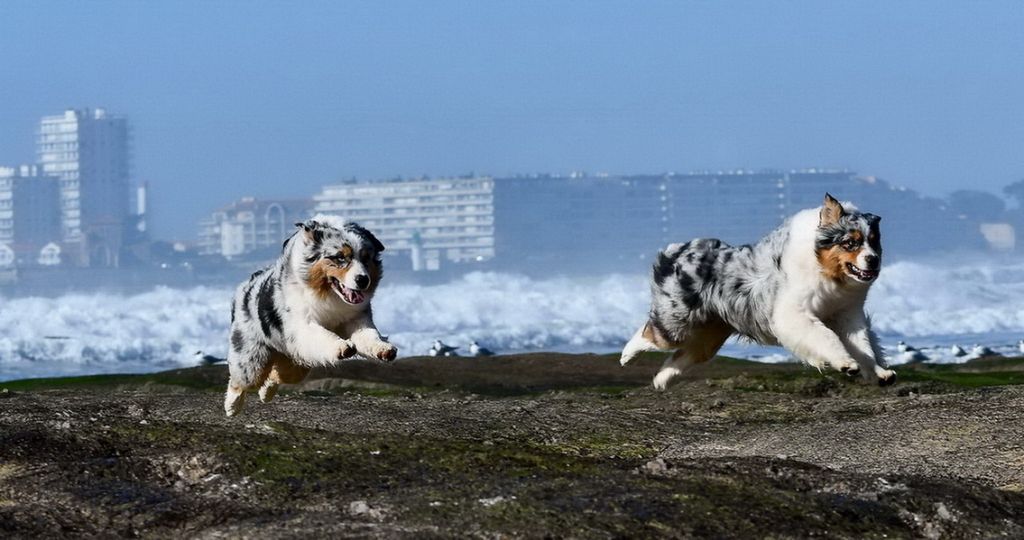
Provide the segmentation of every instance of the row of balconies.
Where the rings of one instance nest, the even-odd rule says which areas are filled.
[[[373,198],[380,198],[389,199],[414,197],[418,199],[427,197],[472,195],[477,196],[489,196],[493,195],[493,189],[461,189],[443,190],[443,192],[433,191],[403,192],[372,190],[358,190],[350,189],[336,190],[328,186],[319,194],[314,195],[313,199],[317,201],[338,200],[363,200]]]
[[[472,179],[463,181],[453,180],[417,180],[389,183],[379,183],[344,185],[328,185],[323,188],[324,193],[335,192],[357,196],[398,194],[403,195],[435,192],[440,191],[450,192],[455,191],[489,191],[493,189],[493,180]]]

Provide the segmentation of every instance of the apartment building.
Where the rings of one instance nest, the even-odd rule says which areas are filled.
[[[215,211],[199,222],[199,230],[198,253],[204,255],[219,255],[230,259],[262,251],[280,251],[283,240],[294,232],[296,222],[302,221],[309,217],[312,203],[309,199],[258,199],[251,197],[245,197]]]
[[[494,191],[495,181],[489,177],[461,177],[453,178],[364,181],[355,181],[325,186],[314,198],[314,212],[332,214],[357,222],[371,230],[386,245],[385,255],[406,258],[414,270],[436,270],[449,263],[483,262],[495,257]]]

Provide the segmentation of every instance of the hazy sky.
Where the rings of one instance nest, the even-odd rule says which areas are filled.
[[[437,1],[391,2],[0,2],[0,165],[33,160],[33,134],[40,116],[72,107],[103,106],[129,117],[134,128],[136,177],[151,182],[153,220],[159,234],[192,240],[199,216],[240,196],[310,196],[322,185],[341,178],[431,174],[603,171],[628,173],[730,168],[847,167],[939,196],[963,185],[993,190],[1024,176],[1024,2],[537,2]]]

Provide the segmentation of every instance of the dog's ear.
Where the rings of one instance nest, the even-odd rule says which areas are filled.
[[[825,226],[837,223],[841,217],[845,215],[846,213],[839,201],[833,197],[828,193],[826,192],[824,202],[819,215],[819,226]]]
[[[307,240],[307,241],[320,242],[323,237],[322,225],[318,222],[312,219],[310,219],[304,222],[296,222],[295,226],[302,229]]]
[[[377,252],[381,252],[385,250],[385,247],[370,231],[356,223],[347,223],[345,226],[345,230],[351,232],[360,236],[371,243]]]
[[[374,247],[377,252],[381,252],[385,250],[385,246],[371,233],[367,229],[366,231],[367,237],[370,241]]]

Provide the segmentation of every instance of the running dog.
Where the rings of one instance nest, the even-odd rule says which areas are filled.
[[[851,203],[843,204],[827,193],[822,207],[801,211],[756,244],[734,247],[716,239],[696,239],[684,244],[672,244],[659,253],[653,268],[652,301],[649,318],[624,347],[620,361],[623,366],[643,351],[673,351],[653,380],[654,388],[662,390],[688,367],[711,359],[732,334],[765,345],[783,345],[806,363],[820,370],[826,366],[885,385],[895,382],[895,373],[886,366],[881,348],[864,309],[866,297],[881,268],[882,247],[878,216],[858,211]]]
[[[257,271],[237,288],[233,299],[228,363],[230,375],[224,405],[227,416],[235,416],[242,408],[246,391],[258,389],[261,400],[268,403],[275,396],[279,383],[300,383],[312,367],[330,365],[356,354],[385,361],[395,360],[397,349],[381,337],[372,320],[370,302],[382,276],[380,254],[385,248],[372,233],[355,223],[345,222],[338,217],[320,214],[305,222],[296,224],[298,230],[283,243],[282,256],[270,267]]]

